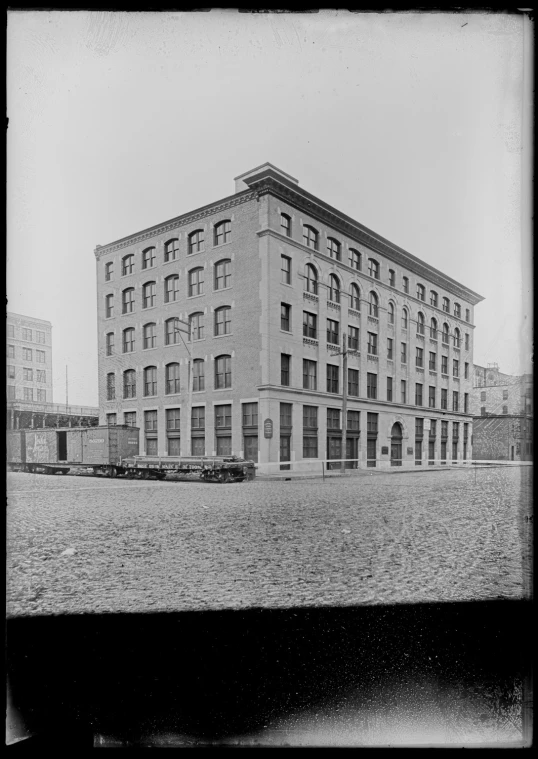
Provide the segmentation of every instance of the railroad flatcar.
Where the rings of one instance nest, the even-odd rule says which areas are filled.
[[[8,468],[12,470],[48,474],[67,474],[73,466],[89,468],[94,474],[103,476],[151,479],[163,479],[168,474],[193,474],[205,481],[236,482],[255,478],[255,463],[235,456],[161,457],[151,457],[139,456],[139,428],[126,425],[67,428],[49,428],[30,430],[13,430],[7,432],[7,448]]]

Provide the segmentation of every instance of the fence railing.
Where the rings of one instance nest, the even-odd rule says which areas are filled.
[[[374,471],[382,472],[393,471],[423,471],[433,467],[470,469],[482,466],[513,466],[528,465],[533,463],[527,461],[460,459],[447,458],[442,458],[421,460],[418,464],[416,460],[389,460],[385,458],[367,459],[345,459],[345,475],[361,472]],[[289,472],[297,474],[316,474],[320,476],[342,474],[341,466],[343,459],[311,459],[307,460],[255,463],[256,469],[262,474],[277,474]]]

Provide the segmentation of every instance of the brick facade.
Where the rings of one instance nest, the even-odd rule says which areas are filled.
[[[294,179],[267,164],[236,179],[236,194],[152,229],[96,249],[98,297],[100,423],[124,421],[124,413],[137,413],[130,421],[144,428],[144,411],[157,411],[156,429],[140,437],[157,439],[146,446],[164,456],[172,449],[188,456],[192,452],[191,408],[205,406],[205,455],[217,452],[217,438],[229,432],[215,426],[215,405],[231,404],[231,453],[259,458],[260,463],[339,458],[342,394],[342,356],[330,354],[341,350],[343,333],[358,341],[348,355],[348,370],[358,371],[358,395],[348,397],[348,412],[359,412],[359,429],[349,429],[348,458],[358,459],[358,465],[390,466],[391,451],[406,466],[427,464],[429,459],[471,458],[472,419],[469,406],[473,377],[473,307],[483,298],[300,189]],[[197,312],[204,316],[203,338],[165,345],[166,320],[174,316],[185,322]],[[204,359],[205,390],[189,393],[189,359]],[[216,358],[231,356],[231,388],[215,389]],[[166,409],[180,409],[179,442],[170,444],[170,431],[166,429]],[[166,365],[179,363],[179,393],[165,393]],[[230,333],[215,335],[216,308],[229,306]],[[156,367],[156,395],[143,397],[144,367]],[[129,368],[136,371],[136,398],[123,398],[123,375]],[[189,272],[200,267],[204,276],[203,293],[189,296]],[[229,259],[230,287],[215,290],[218,263]],[[303,359],[316,363],[317,388],[305,388]],[[123,353],[121,333],[131,327],[135,329],[135,351]],[[166,277],[178,275],[177,300],[166,304]],[[122,314],[122,291],[134,288],[134,312]],[[155,347],[143,348],[143,331],[146,324],[155,324]],[[155,281],[155,304],[143,309],[143,287]],[[199,229],[204,237],[204,251],[192,252],[188,237]],[[304,311],[317,320],[315,338],[303,333]],[[317,407],[317,428],[302,429],[310,411],[303,407]],[[317,293],[306,291],[307,265],[317,278]],[[317,231],[317,249],[308,246],[304,237],[307,226]],[[215,235],[216,224],[229,221],[229,240]],[[133,254],[134,272],[122,275],[122,259]],[[173,239],[178,258],[165,263],[166,245]],[[339,347],[327,342],[329,321],[338,332]],[[150,268],[143,269],[144,250],[155,247]],[[428,436],[431,419],[437,422],[436,438]],[[378,263],[378,276],[370,272],[369,258]],[[447,438],[441,438],[441,421],[448,421]],[[250,415],[252,402],[257,404],[257,425]],[[387,398],[387,377],[392,378],[392,399]],[[289,362],[289,382],[285,383],[284,361]],[[434,405],[429,409],[430,388],[435,388]],[[415,396],[416,384],[422,385],[422,401]],[[330,386],[327,379],[327,365],[334,367]],[[406,382],[407,397],[402,402],[401,383]],[[441,408],[442,390],[446,391],[446,408]],[[402,342],[406,343],[406,362],[402,362]],[[435,354],[435,368],[429,367],[430,353]],[[392,359],[388,357],[388,339],[392,340]],[[373,292],[377,301],[377,315],[371,302]],[[373,395],[374,376],[377,380],[377,392]]]
[[[7,316],[6,376],[7,392],[7,401],[48,402],[53,402],[52,363],[52,324],[48,321],[34,318],[14,313],[8,311]]]

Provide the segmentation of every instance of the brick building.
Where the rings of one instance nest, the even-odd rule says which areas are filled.
[[[533,457],[533,383],[531,374],[516,376],[500,372],[497,363],[492,363],[485,367],[477,365],[473,367],[474,382],[471,408],[474,418],[473,458],[481,460],[501,460],[530,461]]]
[[[7,401],[44,402],[52,402],[53,398],[52,369],[52,327],[51,322],[14,313],[7,312],[7,347],[6,351],[7,359]]]
[[[340,459],[342,437],[342,349],[344,337],[348,352],[347,458],[350,466],[412,466],[470,458],[472,427],[470,401],[473,379],[473,309],[482,297],[300,188],[297,180],[268,163],[236,178],[234,194],[184,215],[95,249],[98,299],[100,423],[126,423],[141,426],[143,452],[154,454],[237,454],[266,463]]]

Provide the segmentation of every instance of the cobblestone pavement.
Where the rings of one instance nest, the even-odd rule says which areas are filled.
[[[8,474],[7,536],[8,540],[8,615],[64,614],[267,607],[352,605],[523,598],[528,595],[530,579],[530,494],[532,467],[413,473],[342,479],[268,482],[257,481],[223,485],[194,482],[142,482],[80,477],[52,477],[19,473]]]

